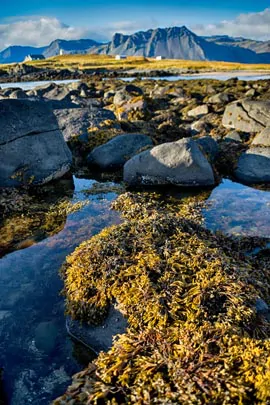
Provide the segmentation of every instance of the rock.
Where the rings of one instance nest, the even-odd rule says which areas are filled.
[[[261,183],[270,182],[270,147],[264,147],[254,146],[245,152],[241,154],[235,174],[238,179],[246,183]]]
[[[201,105],[189,111],[188,111],[187,115],[190,117],[198,117],[198,118],[203,116],[204,115],[208,114],[209,110],[207,105],[205,104],[203,105]]]
[[[254,139],[253,140],[251,145],[258,145],[268,147],[270,147],[270,126],[266,128],[260,133],[261,134],[256,135]]]
[[[126,102],[130,100],[135,97],[142,96],[143,94],[143,90],[138,87],[134,85],[130,84],[128,84],[121,89],[116,92],[114,96],[113,103],[117,106],[121,105]]]
[[[142,148],[153,145],[152,140],[148,136],[141,134],[125,134],[117,136],[105,144],[95,148],[88,156],[87,160],[89,164],[96,165],[103,169],[108,169],[120,167],[124,165],[127,160],[128,160],[142,149]]]
[[[162,185],[171,184],[181,186],[209,186],[215,183],[213,171],[211,166],[195,141],[190,138],[186,138],[176,142],[166,143],[157,146],[150,150],[145,151],[135,156],[124,165],[124,181],[131,185]]]
[[[20,89],[18,89],[14,91],[9,94],[9,98],[12,99],[23,99],[28,97],[26,93],[22,90]]]
[[[66,322],[66,326],[68,334],[73,338],[91,349],[97,353],[101,351],[108,351],[111,347],[113,342],[113,338],[118,334],[122,334],[127,330],[128,324],[122,313],[118,310],[111,306],[107,317],[105,321],[103,321],[101,325],[97,326],[87,325],[80,322],[72,319],[68,317]]]
[[[43,97],[44,94],[48,94],[54,90],[58,87],[56,83],[51,82],[43,85],[37,86],[33,89],[29,90],[27,93],[27,95],[32,97],[33,96]]]
[[[256,95],[256,90],[253,88],[252,88],[248,90],[245,94],[247,97],[252,97]]]
[[[125,103],[122,104],[116,108],[116,113],[117,117],[120,121],[123,120],[128,120],[128,119],[132,120],[132,117],[129,116],[129,113],[134,112],[138,112],[143,114],[146,109],[147,105],[147,104],[143,96],[139,96],[137,97],[131,98],[130,100]]]
[[[227,106],[224,113],[222,122],[223,126],[250,133],[258,132],[262,131],[265,127],[270,126],[270,101],[257,101],[248,99],[234,102]]]
[[[80,139],[87,141],[88,139],[88,129],[96,127],[98,128],[103,121],[108,120],[117,120],[113,112],[109,110],[103,109],[96,107],[91,108],[93,109],[85,108],[79,108],[57,109],[53,111],[56,117],[59,127],[63,134],[65,141],[69,141],[76,136],[80,135]]]
[[[51,180],[61,177],[70,170],[72,159],[71,153],[67,146],[59,129],[57,122],[53,113],[44,102],[39,102],[28,100],[0,100],[0,153],[1,157],[0,166],[0,187],[15,187],[23,185],[34,185],[47,183]]]
[[[219,93],[212,96],[208,99],[208,102],[212,104],[221,104],[228,103],[230,100],[230,98],[228,94],[224,93]]]
[[[48,321],[50,322],[41,322],[37,327],[35,331],[35,344],[37,348],[47,354],[50,354],[55,348],[58,331],[57,327],[53,321]]]
[[[216,158],[219,152],[219,148],[217,142],[210,136],[205,136],[195,140],[197,144],[201,147],[203,151],[207,156],[209,159],[209,160],[213,162]]]
[[[104,97],[102,97],[106,100],[107,100],[115,96],[115,91],[111,90],[108,91],[104,93]]]
[[[232,131],[230,132],[226,135],[224,139],[225,141],[234,142],[242,142],[241,138],[238,132],[236,131]]]

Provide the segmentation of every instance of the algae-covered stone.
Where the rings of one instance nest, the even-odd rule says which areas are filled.
[[[141,134],[125,134],[117,136],[108,142],[94,149],[88,156],[87,160],[89,164],[93,164],[98,166],[103,169],[107,169],[120,167],[124,165],[127,160],[128,160],[137,153],[143,148],[152,146],[153,144],[152,140],[148,136]]]
[[[124,167],[124,181],[131,185],[159,185],[172,184],[180,186],[207,186],[214,185],[215,181],[212,167],[194,140],[189,138],[183,139],[176,142],[166,143],[157,146],[150,150],[145,151],[135,156],[126,163]]]

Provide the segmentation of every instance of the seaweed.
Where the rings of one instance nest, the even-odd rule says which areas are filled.
[[[185,200],[176,205],[173,200],[166,202],[157,195],[135,194],[128,193],[120,196],[113,207],[122,210],[125,220],[122,224],[108,228],[82,244],[70,255],[62,269],[62,275],[65,282],[66,310],[71,317],[94,324],[99,323],[106,315],[110,304],[114,303],[127,318],[129,327],[126,333],[115,338],[113,348],[107,353],[100,353],[98,357],[87,369],[73,377],[73,383],[62,397],[55,400],[54,404],[124,404],[178,403],[185,404],[267,404],[270,399],[270,323],[255,307],[258,299],[270,304],[270,288],[269,261],[245,256],[245,244],[219,234],[213,234],[202,226],[200,216],[194,214],[195,201]]]

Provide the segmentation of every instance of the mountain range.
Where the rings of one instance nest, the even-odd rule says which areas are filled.
[[[72,41],[58,39],[54,41],[46,47],[38,48],[23,46],[11,46],[0,52],[0,63],[5,63],[22,62],[27,54],[43,54],[46,58],[59,55],[61,49],[66,53],[90,53],[114,55],[141,56],[149,57],[162,56],[169,59],[177,59],[209,61],[221,61],[247,63],[270,63],[270,41],[258,41],[239,37],[235,38],[223,35],[204,37],[195,34],[184,26],[180,27],[160,28],[137,32],[131,35],[127,35],[116,33],[110,42],[103,44],[90,39],[70,40]]]

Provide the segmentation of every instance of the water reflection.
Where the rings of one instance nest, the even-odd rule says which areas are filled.
[[[115,198],[115,193],[108,193],[102,196],[96,195],[85,196],[84,189],[90,187],[95,181],[75,179],[75,191],[72,199],[73,203],[87,199],[89,203],[80,210],[67,216],[63,230],[56,234],[26,249],[13,252],[0,260],[0,365],[5,368],[5,383],[10,403],[14,405],[23,404],[46,405],[54,398],[61,394],[70,381],[70,376],[81,368],[76,358],[72,356],[73,346],[66,333],[65,324],[63,298],[58,295],[63,286],[58,274],[59,269],[65,258],[78,245],[84,240],[88,239],[108,225],[119,222],[119,214],[109,209],[110,201]]]
[[[209,206],[203,211],[206,227],[214,231],[219,230],[227,234],[231,234],[245,236],[254,236],[266,238],[270,238],[270,192],[260,190],[227,180],[224,180],[218,187],[213,190],[208,200]]]

